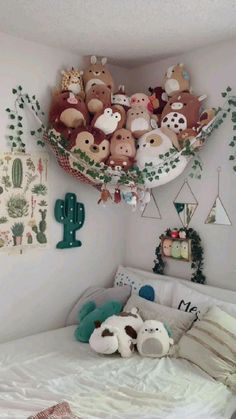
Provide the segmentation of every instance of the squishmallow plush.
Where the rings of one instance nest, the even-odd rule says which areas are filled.
[[[172,257],[177,259],[181,258],[181,242],[178,240],[174,240],[176,241],[173,241],[171,249],[171,255]]]
[[[198,97],[186,92],[176,94],[170,98],[167,104],[163,110],[161,118],[161,125],[169,128],[177,134],[187,129],[197,127],[198,122],[200,113],[201,103],[206,97],[206,94]]]
[[[167,95],[171,97],[177,93],[190,90],[190,78],[189,73],[185,70],[184,66],[185,65],[181,63],[174,66],[170,66],[167,70],[164,77],[163,84],[162,88],[166,91]]]
[[[133,165],[136,152],[135,141],[134,137],[132,135],[131,131],[123,128],[115,131],[111,138],[110,145],[110,151],[111,155],[106,163],[111,167],[116,168],[119,166],[123,169],[126,170],[130,168]]]
[[[126,112],[130,107],[130,100],[129,96],[125,94],[125,90],[124,85],[120,85],[119,88],[118,92],[114,93],[112,96],[112,104],[114,105],[118,105],[123,107]]]
[[[162,161],[159,156],[164,154],[170,150],[173,146],[179,149],[179,146],[176,134],[168,128],[162,127],[164,128],[158,128],[149,132],[145,134],[138,140],[136,158],[137,164],[140,169],[144,169],[146,164],[152,163],[153,165],[157,165],[163,162]]]
[[[89,116],[87,108],[83,100],[80,95],[76,95],[68,90],[63,92],[57,92],[53,94],[52,100],[49,112],[49,127],[52,128],[59,133],[66,139],[68,139],[75,128],[86,125],[89,121]]]
[[[106,160],[109,155],[110,151],[110,144],[105,134],[101,131],[99,129],[88,126],[87,127],[78,129],[74,131],[71,137],[70,144],[70,149],[71,153],[75,154],[79,150],[86,153],[90,159],[96,162],[101,162]],[[71,167],[73,167],[73,159],[70,159]]]
[[[126,123],[126,112],[123,106],[119,105],[112,105],[111,107],[113,111],[113,113],[115,112],[119,112],[121,117],[120,121],[118,122],[117,129],[121,129],[121,128],[125,127]]]
[[[111,105],[111,92],[110,90],[107,86],[99,84],[101,85],[95,85],[90,88],[86,93],[86,97],[85,102],[90,113],[94,114],[103,110],[104,107],[110,107]]]
[[[181,241],[181,257],[184,259],[188,260],[189,258],[189,248],[188,241]]]
[[[152,130],[151,119],[150,115],[147,109],[143,106],[136,106],[130,108],[127,113],[126,126],[127,129],[131,131],[133,135],[136,139],[140,137],[147,132]]]
[[[121,120],[121,115],[119,111],[118,110],[114,112],[113,111],[111,107],[106,107],[103,111],[96,113],[91,123],[92,126],[99,129],[107,135],[111,134],[117,129],[118,125]]]
[[[171,250],[173,241],[170,239],[164,239],[162,243],[162,247],[163,255],[167,257],[170,257],[171,255]]]
[[[216,110],[214,108],[211,108],[204,110],[200,115],[198,123],[198,127],[197,130],[200,131],[201,131],[202,128],[206,126],[214,119],[216,114]]]
[[[149,96],[143,93],[134,93],[130,98],[130,103],[131,107],[141,106],[145,107],[148,111],[152,113],[153,109],[151,104]]]
[[[148,89],[151,95],[149,97],[151,104],[153,111],[152,109],[153,114],[158,115],[158,117],[160,117],[164,108],[168,101],[168,96],[164,89],[160,86],[154,88],[150,87]]]
[[[97,84],[105,84],[111,91],[112,93],[114,85],[112,76],[110,72],[106,66],[107,60],[106,58],[102,58],[100,63],[98,60],[96,56],[91,56],[89,65],[85,70],[83,76],[84,83],[85,87],[86,94],[88,90],[93,86]]]
[[[103,304],[101,307],[97,308],[95,303],[93,301],[89,301],[83,305],[79,312],[77,318],[78,316],[79,325],[75,331],[75,336],[76,340],[86,343],[88,343],[91,335],[96,327],[96,322],[98,322],[97,324],[104,321],[112,315],[120,313],[122,309],[122,304],[117,301],[109,301]]]
[[[89,340],[90,347],[96,352],[100,354],[104,354],[108,355],[112,354],[116,352],[120,353],[121,357],[127,358],[131,356],[134,350],[134,346],[136,343],[137,335],[139,331],[142,326],[143,322],[142,318],[140,317],[136,308],[132,308],[131,312],[122,312],[118,315],[114,315],[106,319],[101,325],[97,323],[96,328],[93,332]]]
[[[62,70],[61,73],[62,77],[61,84],[61,91],[70,91],[76,95],[79,94],[84,98],[85,94],[84,95],[83,77],[82,79],[83,71],[77,70],[72,67],[70,70]]]
[[[145,357],[160,358],[166,356],[170,350],[170,346],[174,344],[173,340],[170,336],[170,332],[166,325],[159,321],[155,320],[146,320],[143,324],[138,333],[137,342],[137,347],[139,354]]]
[[[190,128],[183,131],[182,131],[177,135],[179,144],[181,149],[183,149],[185,146],[187,141],[190,141],[196,137],[197,133],[196,128],[195,130],[195,126],[194,128]]]

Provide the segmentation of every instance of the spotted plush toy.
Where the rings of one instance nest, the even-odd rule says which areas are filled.
[[[72,67],[70,70],[65,70],[61,71],[62,76],[61,85],[61,89],[62,91],[66,91],[68,90],[75,94],[75,95],[80,94],[84,99],[84,89],[82,75],[83,75],[83,71],[77,70]]]

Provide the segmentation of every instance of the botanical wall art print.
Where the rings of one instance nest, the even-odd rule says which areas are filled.
[[[48,155],[45,153],[29,154],[25,153],[0,153],[0,250],[3,250],[25,246],[32,247],[38,246],[41,247],[46,245],[48,241],[48,227],[47,223],[48,211]]]

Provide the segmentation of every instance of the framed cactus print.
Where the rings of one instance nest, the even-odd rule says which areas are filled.
[[[46,153],[29,154],[27,153],[0,153],[0,250],[17,249],[22,249],[22,247],[40,247],[45,246],[48,242],[48,167],[49,159]]]

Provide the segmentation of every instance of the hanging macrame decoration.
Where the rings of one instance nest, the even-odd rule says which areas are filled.
[[[220,181],[221,167],[217,168],[218,175],[217,190],[217,194],[216,199],[215,199],[210,211],[205,222],[205,224],[223,225],[227,225],[228,226],[232,225],[231,221],[223,204],[222,200],[220,196]]]
[[[186,178],[181,188],[173,202],[176,211],[183,226],[183,227],[187,228],[188,227],[193,216],[198,206],[198,202],[189,184],[187,179]]]

